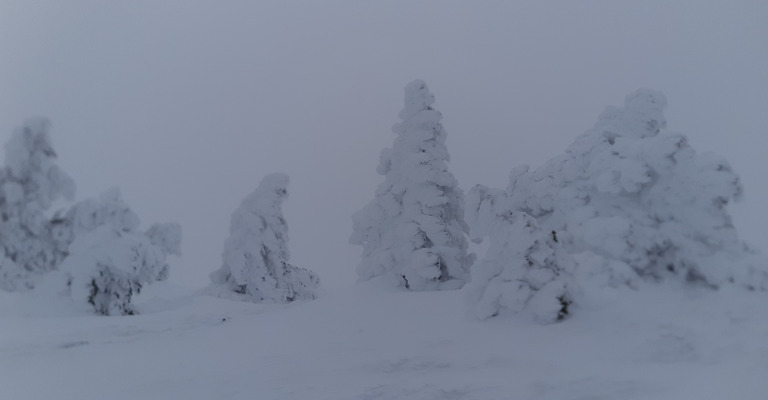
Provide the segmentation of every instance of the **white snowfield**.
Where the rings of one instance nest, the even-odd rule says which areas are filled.
[[[659,399],[692,400],[715,399],[762,400],[768,398],[768,295],[735,289],[703,290],[650,284],[637,291],[606,289],[599,298],[581,302],[577,312],[563,322],[545,325],[532,323],[530,314],[504,316],[480,322],[467,313],[462,291],[424,292],[396,292],[374,281],[327,292],[315,301],[265,305],[219,299],[158,282],[135,299],[140,315],[119,317],[94,316],[87,308],[21,293],[0,292],[0,399],[111,399],[206,399],[309,399],[318,400],[449,399],[594,400]]]

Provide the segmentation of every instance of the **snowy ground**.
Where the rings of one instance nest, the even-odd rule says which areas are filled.
[[[478,322],[463,311],[461,292],[394,293],[369,283],[329,292],[314,302],[267,306],[229,301],[158,284],[137,301],[141,315],[129,317],[100,317],[87,315],[67,304],[53,305],[26,295],[0,293],[0,399],[218,399],[373,399],[544,399],[548,400],[647,399],[768,399],[768,295],[723,290],[716,292],[649,287],[640,292],[621,292],[603,306],[582,305],[571,319],[555,325],[539,325],[522,316]]]

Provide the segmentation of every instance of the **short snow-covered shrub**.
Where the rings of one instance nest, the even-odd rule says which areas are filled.
[[[255,191],[245,198],[238,209],[232,215],[229,235],[224,246],[222,267],[210,275],[214,286],[242,295],[249,301],[286,303],[296,300],[307,300],[315,298],[320,279],[312,271],[294,266],[289,263],[290,254],[287,246],[288,236],[288,228],[282,213],[282,204],[288,195],[287,188],[288,178],[285,174],[276,173],[265,176]]]
[[[552,322],[564,319],[568,316],[575,284],[572,278],[573,262],[558,243],[557,232],[543,230],[534,218],[522,211],[515,211],[504,208],[503,193],[477,184],[468,194],[468,212],[472,230],[473,240],[478,241],[485,237],[489,238],[490,244],[483,259],[472,267],[472,279],[464,289],[476,316],[483,319],[505,313],[517,313],[525,309],[541,322]]]
[[[96,313],[106,315],[128,315],[136,313],[131,303],[132,297],[140,292],[143,286],[168,278],[169,266],[166,259],[169,254],[180,255],[181,228],[176,223],[155,224],[145,232],[138,231],[139,219],[122,200],[118,190],[114,189],[104,193],[99,200],[87,200],[76,205],[63,215],[58,216],[59,236],[66,245],[67,255],[60,267],[61,273],[65,274],[70,295],[76,301],[89,303]]]

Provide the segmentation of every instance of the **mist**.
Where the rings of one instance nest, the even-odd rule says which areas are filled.
[[[395,139],[391,129],[402,106],[403,87],[414,78],[424,79],[436,97],[435,107],[443,113],[452,171],[465,191],[477,183],[504,188],[510,169],[521,164],[539,165],[562,152],[577,135],[590,128],[606,105],[621,105],[624,96],[643,86],[663,91],[668,99],[668,131],[685,133],[698,152],[714,151],[729,160],[745,186],[745,199],[731,208],[742,239],[762,250],[768,249],[765,181],[768,115],[768,5],[760,2],[646,2],[634,4],[614,2],[494,2],[392,1],[376,3],[346,1],[254,2],[167,1],[163,2],[35,1],[0,2],[0,141],[6,142],[15,128],[30,116],[47,116],[53,123],[52,135],[60,166],[78,182],[77,199],[85,199],[116,185],[144,223],[178,221],[183,227],[183,257],[173,261],[170,281],[189,286],[202,286],[219,265],[232,211],[268,172],[288,173],[290,195],[284,209],[291,236],[292,263],[315,270],[328,288],[354,283],[360,248],[348,244],[352,214],[369,202],[382,178],[375,173],[380,151]]]

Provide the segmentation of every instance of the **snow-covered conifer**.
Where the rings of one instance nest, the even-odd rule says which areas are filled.
[[[54,218],[59,247],[66,250],[65,258],[60,267],[60,273],[64,275],[71,295],[76,301],[90,304],[96,313],[106,315],[131,314],[135,312],[131,303],[132,296],[139,293],[144,285],[167,279],[169,267],[166,259],[169,254],[180,255],[181,229],[177,223],[155,224],[146,232],[138,232],[139,218],[123,201],[118,189],[110,189],[97,200],[86,200],[75,205],[67,212]]]
[[[709,154],[697,154],[683,134],[662,132],[667,123],[663,113],[667,101],[660,92],[642,89],[628,95],[622,108],[609,107],[603,112],[595,126],[577,139],[565,152],[534,171],[522,166],[513,170],[504,200],[509,209],[528,213],[546,232],[556,231],[560,242],[579,264],[578,276],[598,278],[608,285],[629,284],[642,277],[656,280],[676,275],[686,281],[716,287],[730,283],[751,288],[768,288],[766,271],[753,261],[753,254],[738,238],[726,206],[741,196],[742,190],[739,180],[725,160]]]
[[[507,208],[503,192],[477,184],[468,194],[468,211],[473,241],[479,241],[484,237],[490,237],[490,245],[483,259],[472,268],[470,281],[465,288],[468,300],[476,315],[482,319],[505,313],[513,314],[525,310],[542,322],[551,322],[563,319],[568,315],[570,305],[573,301],[573,282],[570,275],[574,262],[560,249],[556,231],[543,231],[534,218],[522,211],[512,211]]]
[[[23,126],[15,131],[11,139],[6,145],[5,161],[6,165],[0,172],[0,289],[11,290],[25,290],[33,288],[42,274],[54,269],[59,261],[56,257],[53,243],[48,234],[48,221],[45,213],[58,198],[72,199],[75,189],[74,182],[54,163],[56,156],[49,137],[49,122],[42,118],[28,120]]]
[[[244,295],[251,301],[284,303],[296,300],[307,300],[315,298],[319,280],[316,274],[306,269],[293,266],[289,263],[288,236],[288,228],[282,213],[282,204],[288,195],[287,190],[288,178],[285,174],[276,173],[265,176],[256,190],[244,199],[239,207],[232,215],[229,236],[225,242],[223,254],[223,266],[210,275],[214,285],[224,286],[227,290]]]
[[[362,281],[384,275],[399,285],[412,290],[459,289],[469,278],[469,268],[475,256],[467,253],[467,226],[464,220],[463,194],[454,177],[448,170],[449,156],[445,145],[446,133],[441,123],[442,114],[433,108],[434,97],[422,80],[416,80],[405,86],[405,106],[399,115],[402,121],[394,125],[393,131],[397,136],[392,147],[382,151],[377,172],[385,178],[376,191],[374,200],[353,215],[353,233],[349,242],[363,246],[362,259],[357,268],[357,272]]]

